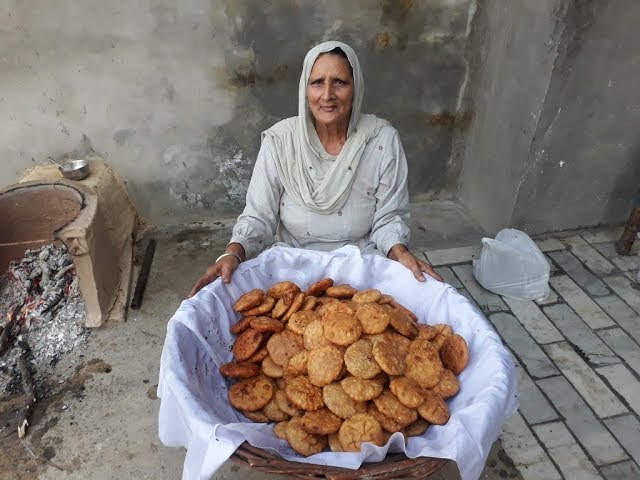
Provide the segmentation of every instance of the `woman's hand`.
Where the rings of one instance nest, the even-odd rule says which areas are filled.
[[[230,283],[233,272],[237,269],[241,261],[245,257],[244,248],[239,244],[233,243],[228,245],[224,255],[223,255],[211,266],[207,270],[196,283],[188,294],[189,299],[205,286],[213,282],[216,278],[221,277],[223,282],[227,284]]]
[[[387,256],[391,259],[397,261],[410,270],[418,281],[425,282],[423,271],[435,279],[442,282],[443,278],[433,270],[432,266],[428,263],[415,257],[404,244],[395,244],[389,251]]]

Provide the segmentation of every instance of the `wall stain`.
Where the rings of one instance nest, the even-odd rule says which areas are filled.
[[[391,44],[392,38],[389,32],[385,31],[386,32],[379,33],[376,38],[376,42],[379,47],[383,49],[387,48]]]
[[[419,37],[422,32],[424,26],[419,20],[419,14],[413,17],[409,14],[414,4],[413,0],[404,0],[400,1],[394,0],[385,0],[382,5],[381,25],[389,27],[395,34],[394,41],[388,44],[400,50],[405,50],[408,46],[411,40]],[[386,44],[385,46],[381,48],[386,48]]]
[[[135,137],[136,131],[132,129],[120,129],[115,132],[113,136],[113,141],[119,146],[124,146],[127,142]]]
[[[453,125],[455,121],[456,117],[448,112],[444,112],[436,114],[430,114],[430,125]]]
[[[290,66],[286,65],[280,65],[268,72],[264,73],[258,73],[254,67],[246,71],[236,71],[231,74],[228,80],[230,84],[237,88],[244,88],[254,86],[259,84],[270,85],[283,81],[287,78]]]
[[[416,115],[421,123],[426,123],[435,126],[443,126],[454,127],[459,130],[465,130],[469,127],[474,116],[473,111],[463,111],[453,114],[447,111],[443,111],[438,113],[432,113],[426,112],[420,115]]]
[[[414,4],[414,0],[404,0],[400,1],[394,0],[384,0],[382,8],[383,17],[387,20],[391,20],[395,22],[404,22],[406,18]]]

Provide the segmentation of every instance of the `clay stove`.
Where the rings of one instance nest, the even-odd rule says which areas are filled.
[[[10,261],[21,258],[28,248],[34,249],[46,244],[59,242],[54,236],[54,232],[68,224],[77,217],[83,206],[83,195],[74,187],[62,184],[43,184],[37,183],[32,185],[19,185],[14,188],[5,189],[4,193],[0,195],[0,241],[0,272],[4,272],[8,267]]]
[[[87,313],[86,326],[97,327],[109,320],[124,321],[129,290],[133,241],[138,227],[138,216],[128,197],[124,183],[102,159],[95,157],[89,159],[91,174],[83,181],[63,180],[55,167],[39,166],[28,172],[18,183],[0,190],[0,271],[5,271],[10,261],[20,259],[28,248],[37,248],[48,243],[63,243],[72,256]]]

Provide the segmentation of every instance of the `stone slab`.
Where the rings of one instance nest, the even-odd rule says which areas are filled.
[[[515,315],[525,328],[536,341],[541,344],[556,342],[564,340],[563,336],[560,332],[540,309],[535,302],[518,300],[502,297]]]
[[[600,337],[615,353],[625,361],[627,365],[640,375],[640,346],[620,328],[613,328],[600,331],[597,333]]]
[[[470,246],[465,247],[459,247],[447,249],[434,250],[425,252],[425,255],[427,259],[432,266],[437,266],[457,264],[471,262],[474,254],[474,247]]]
[[[544,392],[564,419],[567,426],[572,432],[598,465],[602,465],[621,461],[629,458],[610,432],[601,423],[578,393],[564,377],[559,376],[541,380],[536,382]]]
[[[504,423],[501,435],[501,442],[505,451],[511,458],[521,474],[524,480],[561,480],[561,476],[549,458],[528,427],[520,414],[517,412]]]
[[[580,447],[562,422],[554,422],[532,427],[535,432],[545,446],[549,454],[555,461],[565,478],[587,480],[602,480],[597,470]]]
[[[632,280],[626,277],[616,276],[611,276],[604,279],[608,286],[631,307],[638,313],[640,314],[640,292],[638,284]]]
[[[594,298],[599,305],[614,321],[634,338],[640,340],[640,316],[616,295],[611,295],[609,296]]]
[[[640,468],[632,461],[628,461],[612,465],[601,467],[601,471],[606,480],[621,480],[640,479]]]
[[[602,328],[615,325],[614,321],[570,278],[566,274],[550,278],[550,283],[552,286],[570,307],[593,329]]]
[[[636,417],[632,415],[625,415],[604,420],[604,422],[620,443],[632,457],[636,463],[640,463],[640,423]]]
[[[607,380],[611,387],[617,391],[625,400],[629,406],[636,414],[640,414],[640,383],[631,372],[628,368],[621,364],[597,368],[596,370],[601,376]]]
[[[569,245],[571,252],[590,270],[594,273],[601,275],[610,274],[616,267],[610,262],[599,252],[595,248],[585,241],[582,237],[575,235],[563,239],[564,242]]]
[[[606,286],[597,276],[587,270],[583,264],[570,251],[556,251],[549,254],[554,261],[579,285],[590,294],[595,296],[602,295],[606,295],[610,293],[609,289]]]
[[[607,230],[593,231],[584,232],[580,235],[588,242],[590,243],[613,242],[617,242],[625,228],[621,227],[614,227],[616,228],[605,229]]]
[[[542,237],[544,238],[535,239],[534,241],[538,247],[542,252],[545,252],[564,249],[567,247],[557,239],[553,237]]]
[[[594,332],[581,318],[577,316],[571,308],[565,304],[560,304],[552,306],[545,307],[544,312],[549,319],[558,327],[567,340],[573,344],[575,348],[579,349],[589,362],[595,365],[608,365],[621,362],[620,360],[614,353]]]
[[[638,255],[638,250],[640,247],[640,241],[636,241],[629,255],[622,255],[618,254],[615,248],[615,242],[595,244],[594,246],[600,253],[606,257],[622,271],[637,271],[640,267],[640,255]]]
[[[434,268],[437,273],[442,276],[445,282],[450,285],[457,289],[463,288],[463,285],[455,275],[453,271],[448,267],[443,266]]]
[[[529,374],[534,378],[542,378],[559,374],[557,369],[544,352],[538,345],[514,316],[508,313],[494,313],[489,318],[505,342],[516,355]]]
[[[536,384],[517,361],[514,361],[518,378],[518,389],[519,411],[524,417],[530,425],[558,419],[558,415],[552,406],[542,393]]]
[[[545,258],[550,268],[550,274],[552,275],[560,271],[559,267],[557,265],[548,255],[549,254],[545,254]]]
[[[453,270],[464,286],[467,291],[469,292],[483,312],[489,312],[504,311],[508,310],[506,304],[502,301],[501,297],[485,289],[478,283],[473,274],[473,270],[471,264],[466,264],[464,265],[458,265],[453,267]]]
[[[544,346],[545,350],[553,360],[557,366],[599,417],[606,417],[626,413],[627,409],[624,406],[598,376],[595,371],[590,368],[571,347],[567,342],[552,344]]]

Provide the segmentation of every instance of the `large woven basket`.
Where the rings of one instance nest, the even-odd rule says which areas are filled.
[[[348,480],[353,480],[365,478],[379,480],[403,478],[412,479],[424,479],[444,468],[451,460],[426,457],[419,457],[411,460],[403,454],[389,454],[382,462],[364,464],[357,470],[287,461],[281,457],[252,446],[245,441],[234,453],[230,458],[237,464],[260,472],[284,475],[290,478]]]

